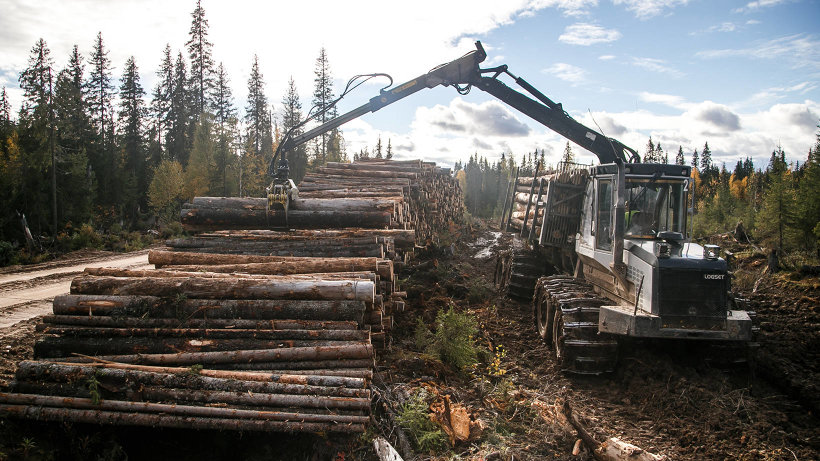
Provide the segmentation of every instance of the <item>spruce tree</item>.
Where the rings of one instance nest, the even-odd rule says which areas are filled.
[[[303,127],[296,127],[301,124],[303,120],[302,106],[294,79],[291,75],[288,84],[287,90],[282,100],[282,127],[285,133],[290,133],[291,138],[303,134]],[[290,175],[296,182],[301,181],[307,170],[308,161],[306,146],[303,144],[284,153],[288,161],[290,170]]]
[[[797,223],[804,246],[807,250],[819,248],[820,242],[820,132],[817,132],[815,145],[809,151],[802,178],[798,187],[798,192],[800,198]]]
[[[152,167],[156,168],[162,159],[168,157],[167,150],[164,141],[168,135],[168,128],[171,122],[169,114],[171,110],[171,102],[174,84],[174,67],[171,55],[171,50],[170,45],[166,44],[160,66],[156,73],[157,78],[157,82],[152,93],[151,109],[153,117],[154,128],[153,132],[156,138],[151,141],[156,143],[157,147],[156,151],[152,153],[150,162]]]
[[[685,161],[684,154],[682,147],[682,146],[679,145],[679,149],[675,159],[675,164],[680,165],[685,165]]]
[[[646,152],[644,156],[644,163],[657,163],[656,154],[656,149],[651,137],[650,135],[646,148]]]
[[[385,159],[390,160],[393,158],[393,154],[391,140],[389,137],[385,157]]]
[[[705,174],[711,174],[712,166],[711,155],[711,151],[708,145],[708,142],[706,142],[703,149],[701,153],[701,157],[700,161],[701,171]]]
[[[190,73],[190,88],[193,106],[191,110],[194,119],[198,119],[209,107],[214,84],[214,65],[212,57],[212,45],[208,40],[208,22],[205,18],[205,12],[201,5],[201,1],[197,0],[197,5],[192,14],[192,22],[189,33],[190,38],[186,44],[191,64]]]
[[[166,142],[169,159],[178,161],[184,168],[187,164],[190,142],[189,133],[191,129],[189,97],[187,70],[182,53],[178,53],[174,68],[174,77],[168,114],[168,132]]]
[[[9,99],[7,95],[6,87],[3,87],[0,93],[0,128],[5,134],[5,130],[9,128],[11,124],[11,105]]]
[[[115,94],[115,88],[111,80],[112,66],[100,31],[96,38],[90,60],[90,74],[86,86],[88,106],[96,133],[96,145],[89,156],[93,168],[98,182],[98,202],[105,206],[116,206],[115,193],[118,185],[116,181],[117,159],[114,153],[113,142],[114,129],[113,122],[113,108],[112,104]]]
[[[145,110],[143,98],[145,93],[140,83],[139,71],[132,55],[126,62],[119,91],[120,97],[120,108],[118,113],[122,158],[122,180],[120,187],[124,190],[121,200],[133,222],[137,216],[138,208],[147,206],[146,195],[148,184],[148,177],[143,129]]]
[[[379,159],[383,159],[382,144],[381,137],[379,134],[378,138],[377,143],[374,150],[375,156],[375,158]]]
[[[332,84],[332,76],[329,61],[327,56],[326,49],[322,47],[315,63],[314,74],[313,111],[319,114],[316,120],[321,124],[336,116],[336,107],[328,108],[328,106],[334,99]],[[335,129],[330,133],[323,133],[317,140],[314,158],[316,164],[322,164],[326,162],[328,155],[329,139],[337,134]]]
[[[217,143],[216,148],[216,169],[221,178],[221,192],[224,197],[229,195],[228,179],[230,170],[234,167],[236,159],[232,149],[236,124],[236,110],[233,104],[233,98],[227,74],[221,62],[217,68],[214,90],[214,115],[216,126]]]
[[[694,168],[700,168],[699,161],[699,156],[698,151],[696,148],[693,153],[691,166]]]
[[[19,146],[21,150],[22,174],[20,202],[14,204],[29,213],[30,223],[35,225],[34,232],[40,232],[48,217],[47,210],[51,207],[52,215],[51,223],[56,233],[56,168],[54,155],[53,110],[53,80],[52,69],[53,61],[45,41],[41,38],[35,44],[31,51],[28,67],[20,74],[19,83],[25,98],[20,112],[19,129]],[[51,201],[52,206],[48,207],[49,199],[48,194],[49,188],[52,193]],[[52,179],[50,189],[48,183],[48,175]],[[51,176],[46,174],[51,164]]]
[[[56,155],[58,171],[57,182],[60,219],[77,225],[91,220],[95,185],[94,175],[89,168],[88,152],[92,149],[93,129],[91,120],[88,115],[84,93],[84,65],[76,44],[70,54],[67,67],[59,73],[55,85]]]
[[[248,137],[256,155],[261,154],[263,138],[265,130],[265,125],[269,125],[267,108],[268,104],[265,92],[265,85],[263,80],[263,76],[259,68],[258,58],[255,54],[248,83],[248,92],[247,103],[245,113],[245,119],[248,130]]]
[[[567,141],[562,157],[562,162],[567,163],[573,163],[575,160],[570,143]]]

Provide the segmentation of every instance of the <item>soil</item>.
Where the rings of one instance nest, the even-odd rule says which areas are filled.
[[[757,313],[760,347],[753,367],[721,368],[703,360],[704,350],[692,344],[650,341],[632,342],[623,346],[617,373],[599,377],[576,377],[560,372],[550,349],[535,336],[529,304],[510,301],[493,289],[494,255],[512,245],[510,236],[476,224],[448,242],[420,253],[403,275],[401,288],[409,293],[406,312],[394,315],[393,346],[379,355],[374,387],[375,425],[361,437],[336,438],[321,435],[244,434],[210,431],[188,431],[44,424],[0,419],[0,457],[39,459],[359,459],[376,460],[370,442],[375,435],[383,435],[401,450],[397,434],[401,432],[412,443],[417,435],[394,424],[395,416],[384,411],[384,403],[395,411],[422,388],[435,410],[441,411],[442,403],[465,408],[471,420],[470,439],[423,452],[416,449],[416,459],[472,459],[523,460],[532,459],[583,460],[593,459],[586,447],[572,455],[578,437],[561,410],[565,401],[598,442],[614,436],[654,453],[678,460],[803,460],[820,458],[820,433],[818,421],[818,304],[820,285],[816,276],[765,275],[754,293],[745,289],[738,292]],[[451,307],[476,317],[480,330],[475,339],[480,351],[477,366],[460,371],[417,348],[414,333],[419,319],[431,328],[439,310]],[[29,358],[38,333],[33,331],[38,319],[30,319],[0,330],[0,383],[5,389],[19,360]],[[754,257],[741,270],[760,276]]]

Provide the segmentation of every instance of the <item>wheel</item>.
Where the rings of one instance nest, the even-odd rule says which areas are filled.
[[[553,336],[552,327],[552,316],[553,314],[549,297],[542,297],[536,300],[535,305],[535,321],[538,334],[540,337],[546,344],[551,346]]]

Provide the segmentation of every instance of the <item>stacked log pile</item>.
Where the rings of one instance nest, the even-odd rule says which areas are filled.
[[[370,383],[376,350],[389,346],[393,314],[403,310],[405,293],[398,290],[396,273],[421,239],[433,238],[435,233],[461,218],[461,192],[447,171],[427,162],[366,161],[353,164],[329,164],[300,184],[300,195],[291,202],[287,223],[293,230],[274,230],[266,199],[196,197],[182,211],[183,226],[199,235],[166,241],[168,248],[148,253],[153,270],[89,268],[72,282],[70,295],[55,297],[52,313],[37,328],[43,335],[34,348],[34,360],[20,363],[12,393],[0,394],[0,413],[28,419],[126,425],[269,431],[363,432],[370,415]]]
[[[461,223],[463,202],[460,186],[452,177],[449,169],[437,167],[435,163],[418,160],[403,160],[363,159],[353,163],[328,162],[316,172],[306,175],[298,186],[298,197],[291,201],[284,227],[296,229],[333,229],[346,228],[397,229],[414,230],[418,241],[425,241],[448,227],[451,222]],[[183,206],[180,219],[188,231],[206,231],[224,229],[271,229],[283,227],[282,212],[267,209],[266,198],[226,198],[198,197]]]

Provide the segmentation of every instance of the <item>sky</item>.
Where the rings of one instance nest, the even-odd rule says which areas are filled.
[[[732,169],[737,160],[752,156],[756,166],[765,168],[772,151],[781,145],[790,161],[803,161],[816,140],[820,115],[820,0],[470,0],[416,0],[410,3],[373,0],[317,1],[202,0],[216,63],[223,62],[232,83],[236,106],[243,112],[252,60],[257,55],[269,100],[278,114],[290,76],[295,80],[305,113],[311,105],[315,62],[321,48],[326,48],[337,94],[356,73],[388,72],[397,85],[474,49],[480,39],[488,53],[484,68],[503,64],[562,106],[573,118],[643,153],[650,138],[670,155],[670,162],[681,145],[689,163],[693,151],[709,144],[714,162]],[[46,41],[58,70],[63,67],[74,44],[89,57],[97,32],[101,32],[118,79],[129,56],[134,56],[146,92],[151,93],[165,45],[184,53],[196,0],[0,0],[0,87],[6,88],[16,110],[22,99],[17,77],[27,64],[31,48],[40,37]],[[567,140],[477,88],[461,96],[452,87],[439,87],[421,92],[342,126],[349,155],[389,139],[397,158],[424,158],[447,166],[477,154],[493,162],[503,153],[517,157],[543,148],[549,163],[558,161]],[[386,79],[361,86],[339,103],[341,113],[356,107],[378,94]],[[596,160],[593,155],[575,145],[576,158],[589,164]]]

